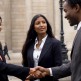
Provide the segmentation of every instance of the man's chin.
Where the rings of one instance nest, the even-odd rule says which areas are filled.
[[[73,26],[71,23],[70,26]]]
[[[75,24],[70,23],[70,26],[74,26]]]

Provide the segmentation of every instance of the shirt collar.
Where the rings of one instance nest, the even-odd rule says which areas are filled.
[[[47,35],[42,39],[42,40],[44,43],[46,39],[48,35]]]
[[[78,31],[81,27],[81,20],[78,25],[77,29]]]
[[[46,42],[45,41],[48,35],[46,35],[42,40],[42,42]],[[39,41],[38,40],[36,36],[35,43]]]

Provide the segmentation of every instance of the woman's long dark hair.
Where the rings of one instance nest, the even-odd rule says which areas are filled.
[[[34,43],[35,39],[37,36],[37,34],[35,30],[34,29],[35,20],[36,22],[37,18],[42,17],[44,18],[47,24],[47,32],[45,33],[47,33],[49,37],[54,38],[52,31],[51,25],[49,23],[45,16],[41,15],[42,14],[38,14],[34,16],[31,22],[29,30],[27,34],[26,40],[23,46],[22,51],[22,60],[23,58],[22,62],[24,66],[27,66],[27,51],[30,46]]]

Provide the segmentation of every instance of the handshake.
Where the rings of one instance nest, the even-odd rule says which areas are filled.
[[[36,79],[44,77],[50,75],[50,72],[48,68],[40,67],[42,66],[38,66],[34,68],[30,68],[29,76],[27,76],[25,81],[32,79]]]

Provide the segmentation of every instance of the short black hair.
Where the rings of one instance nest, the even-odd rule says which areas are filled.
[[[73,7],[77,4],[81,7],[81,0],[63,0],[66,1]]]

